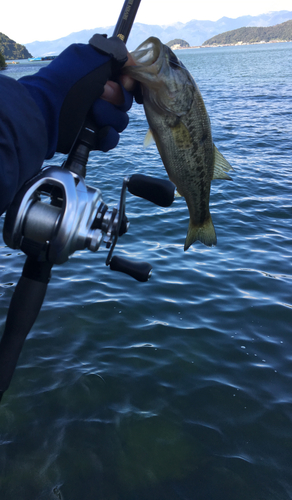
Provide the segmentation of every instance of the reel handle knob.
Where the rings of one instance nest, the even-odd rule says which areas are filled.
[[[157,178],[140,174],[133,174],[130,178],[128,182],[128,189],[130,193],[134,195],[145,199],[159,206],[163,207],[167,207],[171,205],[174,200],[174,195],[176,187],[171,181]]]
[[[149,263],[145,262],[133,262],[132,260],[126,259],[122,257],[117,256],[113,256],[110,262],[110,269],[116,271],[122,272],[128,275],[141,282],[147,282],[151,275],[152,267]]]

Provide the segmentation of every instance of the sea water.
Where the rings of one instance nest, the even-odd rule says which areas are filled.
[[[149,261],[153,267],[152,278],[146,283],[140,283],[123,274],[110,271],[105,264],[107,253],[105,245],[96,253],[79,251],[63,266],[55,266],[42,310],[26,341],[10,386],[0,406],[0,500],[180,500],[287,500],[292,498],[292,178],[291,164],[292,122],[292,43],[187,50],[176,52],[198,83],[211,119],[214,142],[234,168],[231,181],[216,180],[212,183],[210,207],[218,239],[217,247],[208,248],[197,242],[185,253],[183,247],[188,225],[188,211],[184,199],[178,199],[167,209],[128,194],[127,214],[131,224],[128,233],[119,239],[115,253],[134,260]],[[130,125],[122,135],[118,147],[110,153],[91,153],[86,183],[101,189],[104,201],[110,206],[117,205],[124,176],[141,173],[167,178],[156,147],[142,148],[147,125],[142,107],[134,104],[130,112]],[[1,239],[0,257],[1,277],[0,317],[2,330],[12,294],[20,275],[25,258],[21,252],[8,249]],[[37,70],[43,63],[23,63],[9,66],[6,74],[15,78]],[[57,155],[48,164],[62,165],[63,155]]]

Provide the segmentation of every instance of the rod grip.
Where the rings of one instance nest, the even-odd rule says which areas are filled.
[[[37,263],[35,260],[28,257],[24,269],[24,273],[20,278],[18,283],[14,291],[10,304],[4,331],[0,344],[0,401],[3,394],[8,388],[12,378],[22,348],[25,340],[37,317],[42,305],[46,292],[51,270],[51,264],[45,263]]]

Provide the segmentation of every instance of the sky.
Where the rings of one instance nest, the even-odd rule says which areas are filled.
[[[108,0],[104,2],[97,0],[82,0],[81,3],[70,0],[51,0],[47,3],[43,0],[16,0],[1,2],[0,32],[17,42],[22,44],[39,41],[55,40],[81,30],[115,25],[125,0]],[[193,0],[142,0],[135,21],[142,23],[163,25],[189,21],[193,19],[215,21],[224,16],[232,18],[236,18],[245,15],[257,15],[273,11],[287,10],[292,12],[292,5],[291,0],[247,0],[243,1],[219,0],[212,0],[197,2]]]

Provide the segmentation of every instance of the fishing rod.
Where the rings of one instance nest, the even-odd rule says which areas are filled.
[[[117,36],[125,43],[127,42],[134,20],[140,4],[141,0],[126,0],[123,6],[115,28],[112,36]]]
[[[92,129],[85,123],[62,167],[52,166],[46,167],[36,176],[26,183],[16,196],[6,213],[3,234],[5,244],[14,249],[20,249],[27,255],[22,274],[15,288],[10,304],[4,331],[0,344],[0,400],[10,384],[24,342],[35,321],[42,306],[50,278],[53,265],[65,263],[76,250],[86,249],[96,252],[104,241],[109,250],[105,264],[112,270],[123,272],[141,282],[148,281],[153,266],[146,262],[134,262],[112,254],[118,239],[128,230],[129,224],[126,214],[126,192],[150,201],[160,206],[170,206],[174,198],[174,185],[169,181],[138,174],[124,179],[118,205],[111,209],[103,202],[101,190],[85,185],[86,166],[89,153],[98,139]],[[141,0],[125,0],[114,33],[126,43],[129,35]],[[97,134],[103,134],[101,129]]]

